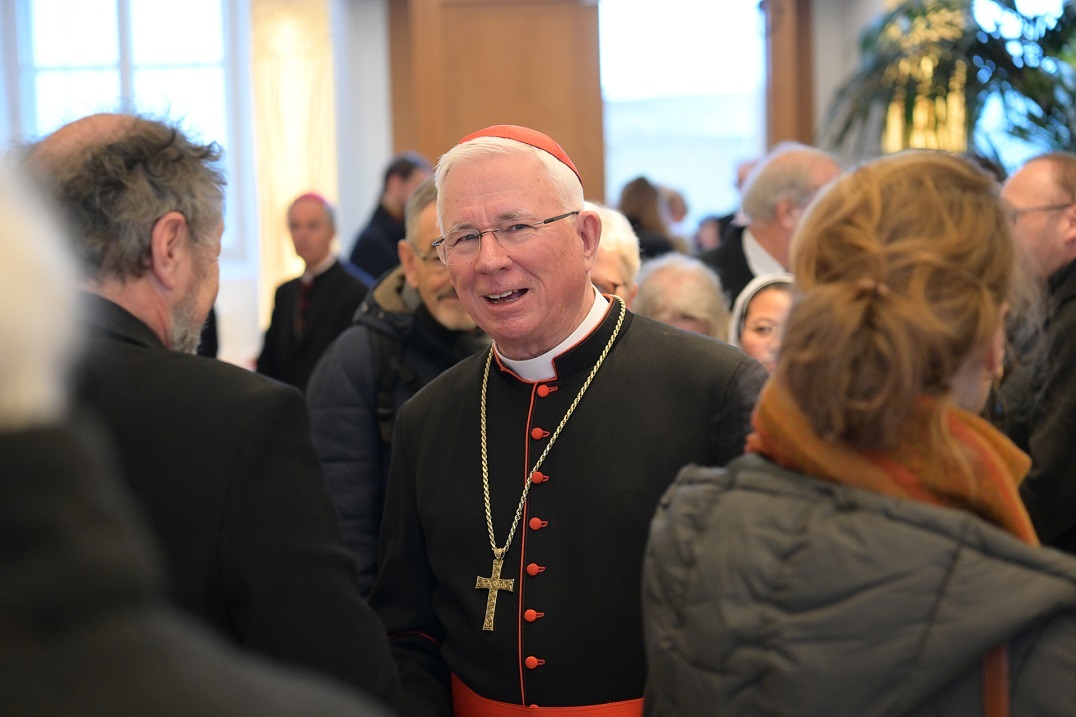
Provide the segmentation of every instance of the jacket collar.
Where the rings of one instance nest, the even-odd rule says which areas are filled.
[[[151,328],[119,305],[92,292],[83,292],[88,324],[94,332],[107,335],[111,339],[152,348],[166,349],[163,342]]]

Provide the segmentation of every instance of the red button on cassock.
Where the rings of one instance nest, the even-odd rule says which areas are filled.
[[[529,609],[524,612],[524,620],[528,622],[534,622],[538,619],[544,617],[544,613],[531,609]]]
[[[548,522],[541,519],[537,517],[532,517],[529,521],[529,527],[533,530],[538,530],[547,526]]]
[[[531,435],[532,439],[539,440],[548,437],[550,433],[538,427],[532,428]]]
[[[529,656],[524,660],[525,664],[528,669],[534,669],[539,666],[545,664],[545,661],[540,659],[533,656]]]
[[[536,470],[531,476],[531,481],[536,484],[538,484],[548,480],[548,476]]]
[[[544,384],[539,386],[536,390],[538,396],[543,398],[548,396],[551,393],[557,390],[556,386],[551,386]]]
[[[526,566],[526,570],[529,576],[536,576],[540,573],[545,571],[545,567],[539,565],[535,563],[531,563]]]

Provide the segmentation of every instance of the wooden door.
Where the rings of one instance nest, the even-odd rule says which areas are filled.
[[[580,170],[588,199],[604,200],[604,151],[598,44],[598,10],[596,0],[389,0],[392,71],[394,142],[396,151],[415,149],[434,161],[468,133],[492,124],[520,124],[544,132],[560,143]]]

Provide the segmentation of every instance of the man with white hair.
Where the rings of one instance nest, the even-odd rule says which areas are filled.
[[[59,203],[86,268],[88,352],[81,365],[78,391],[81,407],[98,416],[116,444],[122,475],[147,515],[169,561],[172,601],[236,643],[265,656],[325,673],[389,700],[398,684],[382,627],[355,590],[355,568],[341,540],[310,437],[307,413],[300,392],[235,366],[193,355],[206,314],[217,296],[224,177],[218,172],[219,148],[193,142],[173,126],[130,115],[106,114],[83,118],[59,129],[29,149],[26,161]]]
[[[582,180],[567,153],[547,135],[522,127],[500,124],[469,135],[442,157],[436,171],[441,236],[434,243],[466,310],[494,341],[494,347],[457,363],[403,405],[397,423],[381,538],[380,572],[370,600],[386,624],[413,714],[540,715],[543,708],[600,708],[602,716],[641,715],[646,670],[641,619],[641,563],[649,522],[662,493],[684,464],[722,465],[742,452],[753,404],[767,373],[757,362],[725,344],[631,314],[622,298],[601,295],[590,281],[602,227],[598,215],[584,207]]]
[[[730,306],[746,285],[756,276],[787,271],[790,264],[789,249],[791,238],[807,206],[819,190],[841,173],[841,169],[830,155],[818,149],[797,143],[781,143],[751,171],[744,189],[742,211],[749,223],[745,226],[733,226],[723,237],[720,245],[699,255],[700,259],[716,271]]]

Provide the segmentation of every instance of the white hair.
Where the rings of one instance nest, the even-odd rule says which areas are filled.
[[[804,204],[819,187],[812,185],[812,174],[816,167],[825,163],[837,164],[831,154],[814,147],[790,141],[781,143],[753,169],[746,180],[742,196],[742,211],[753,223],[775,219],[778,204],[782,199],[790,198],[798,205]]]
[[[0,430],[11,431],[54,422],[62,416],[67,402],[68,374],[79,334],[78,273],[74,259],[53,209],[9,166],[0,166],[0,324]]]
[[[498,137],[480,137],[450,148],[440,159],[435,170],[435,182],[437,193],[437,208],[438,218],[444,231],[445,227],[443,220],[443,188],[445,179],[453,166],[458,163],[477,159],[516,154],[523,154],[533,156],[542,164],[565,211],[572,210],[583,210],[583,189],[580,179],[568,166],[546,151],[515,140]]]
[[[677,318],[688,318],[704,324],[707,328],[706,335],[723,341],[727,336],[730,316],[718,276],[710,267],[698,259],[672,252],[646,262],[638,277],[639,290],[631,309],[636,313],[668,323]]]
[[[620,211],[592,201],[584,201],[584,209],[598,213],[602,223],[599,251],[610,251],[615,253],[621,264],[625,281],[629,286],[634,285],[641,263],[639,240],[629,220]]]

